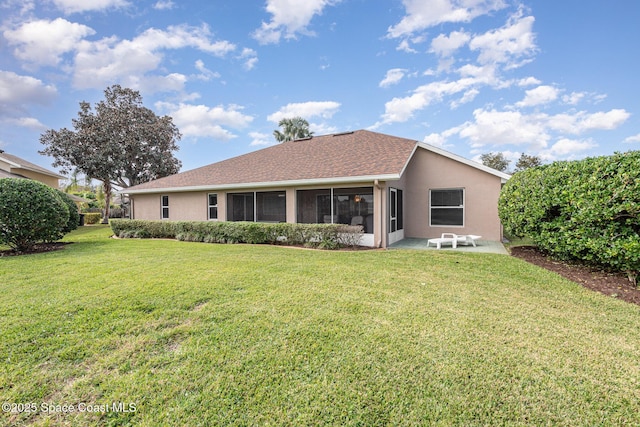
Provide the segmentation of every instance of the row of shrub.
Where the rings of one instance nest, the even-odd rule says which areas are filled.
[[[65,234],[77,228],[79,221],[78,209],[74,201],[66,194],[33,180],[18,178],[2,178],[0,182],[0,244],[5,244],[17,251],[28,251],[38,244],[57,241]]]
[[[301,245],[318,248],[329,249],[357,246],[362,238],[363,231],[361,226],[353,226],[338,224],[302,224],[280,223],[238,222],[186,221],[164,221],[111,219],[110,224],[115,235],[121,238],[170,238],[185,241],[213,243],[235,243]]]
[[[579,161],[564,161],[533,168],[514,174],[504,187],[499,200],[499,214],[507,234],[530,237],[540,248],[558,258],[566,260],[578,260],[612,270],[626,272],[632,282],[637,283],[637,276],[640,271],[640,150],[608,156],[590,158]]]
[[[90,212],[82,214],[84,215],[84,223],[88,225],[95,224],[96,224],[101,221],[102,217],[101,213]]]

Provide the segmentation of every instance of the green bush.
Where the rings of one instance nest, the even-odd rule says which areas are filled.
[[[79,217],[78,208],[76,204],[72,198],[67,194],[59,190],[56,190],[57,194],[66,205],[68,209],[69,213],[67,223],[63,231],[67,233],[76,229],[79,225]]]
[[[84,223],[88,225],[96,224],[100,222],[102,218],[102,214],[101,213],[93,212],[89,212],[84,214]]]
[[[139,237],[162,238],[172,238],[183,241],[188,241],[212,243],[234,243],[302,245],[327,249],[334,249],[347,246],[356,246],[362,235],[362,228],[358,226],[352,226],[337,224],[300,224],[278,223],[236,222],[191,221],[159,221],[112,219],[110,223],[114,234],[122,238]]]
[[[27,251],[33,248],[37,243],[58,241],[63,235],[68,223],[70,215],[67,206],[59,196],[55,190],[39,182],[27,179],[11,178],[0,179],[0,243],[4,243],[17,251]]]
[[[560,259],[581,261],[613,270],[626,272],[634,283],[640,269],[640,151],[624,153],[569,162],[559,162],[515,173],[503,188],[499,201],[499,214],[507,234],[530,237],[540,248]]]

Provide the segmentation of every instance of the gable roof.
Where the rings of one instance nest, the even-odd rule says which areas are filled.
[[[122,191],[128,194],[225,189],[260,188],[292,185],[341,183],[399,179],[416,149],[421,147],[501,177],[509,176],[435,147],[412,140],[364,130],[320,136],[283,143],[205,166],[134,186]]]
[[[58,174],[14,155],[9,154],[5,152],[0,152],[0,160],[5,162],[9,164],[11,170],[6,172],[14,173],[13,169],[21,169],[26,170],[61,179],[65,177]]]

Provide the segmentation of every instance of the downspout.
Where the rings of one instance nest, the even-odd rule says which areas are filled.
[[[379,197],[380,201],[379,205],[379,215],[381,219],[380,226],[380,237],[382,237],[384,233],[384,229],[383,225],[385,220],[383,217],[384,210],[383,209],[383,196],[382,187],[379,183],[379,179],[375,179],[374,181],[374,185],[377,190],[379,190]],[[382,238],[380,238],[376,243],[376,247],[379,248],[382,246]]]

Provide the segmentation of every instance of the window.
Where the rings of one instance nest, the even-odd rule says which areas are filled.
[[[254,222],[254,192],[249,193],[235,193],[227,195],[227,221],[247,221]]]
[[[389,201],[389,232],[395,232],[403,229],[403,190],[394,188],[390,188]]]
[[[286,222],[286,193],[283,191],[276,191],[274,192],[260,192],[256,193],[256,211],[257,221],[262,222]]]
[[[373,187],[360,187],[356,188],[333,188],[313,190],[297,190],[297,223],[336,223],[363,226],[365,233],[373,233]]]
[[[161,196],[161,218],[164,219],[168,219],[169,217],[169,196],[164,195],[166,196]]]
[[[217,194],[208,194],[208,219],[210,220],[214,220],[218,218],[218,207]]]
[[[464,226],[464,189],[445,189],[441,190],[430,190],[430,226]]]

